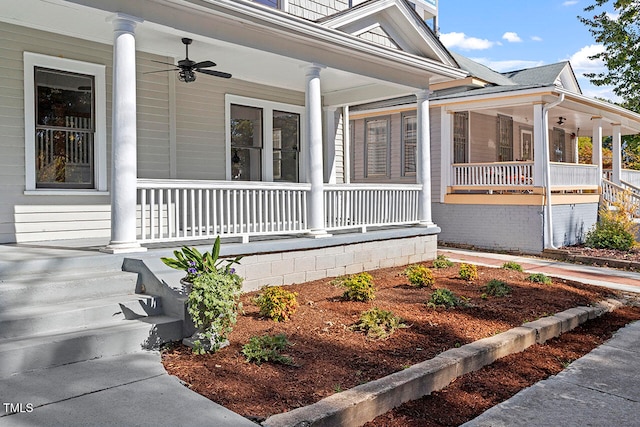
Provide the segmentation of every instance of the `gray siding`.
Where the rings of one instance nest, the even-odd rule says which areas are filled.
[[[394,41],[381,27],[377,27],[373,29],[363,33],[358,36],[362,39],[376,44],[395,49],[399,49],[398,45]]]
[[[474,246],[479,248],[496,250],[515,251],[527,253],[540,253],[543,249],[543,212],[541,206],[510,206],[488,205],[469,205],[433,203],[433,220],[442,230],[438,238],[441,242]]]
[[[470,143],[470,163],[474,163],[493,162],[497,161],[496,121],[496,117],[475,112],[469,113]]]
[[[441,114],[441,108],[430,108],[430,127],[431,149],[431,180],[432,202],[435,203],[440,200],[442,173],[441,165],[442,149]]]
[[[3,153],[0,157],[0,237],[0,243],[49,239],[83,237],[89,233],[95,237],[109,236],[110,202],[108,196],[47,196],[43,195],[31,196],[24,195],[25,185],[23,55],[24,51],[106,65],[107,97],[107,122],[110,123],[110,93],[112,50],[109,46],[0,22],[0,55],[1,61],[0,71],[0,144]],[[107,142],[112,137],[108,131]]]
[[[336,13],[349,8],[349,0],[290,0],[288,12],[294,15],[311,20],[316,20]]]

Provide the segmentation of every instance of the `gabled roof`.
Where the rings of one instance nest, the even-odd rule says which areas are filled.
[[[472,60],[457,53],[451,52],[451,54],[460,66],[460,68],[466,71],[472,76],[492,84],[508,86],[517,84],[507,77],[493,70],[486,66]]]
[[[449,66],[458,67],[456,61],[434,33],[419,16],[406,0],[368,0],[356,6],[315,21],[325,27],[342,31],[355,36],[359,36],[379,27],[399,49],[405,52],[427,58]]]
[[[558,63],[503,73],[506,78],[507,77],[517,84],[526,85],[558,86],[577,93],[581,93],[580,87],[570,64],[567,60]]]

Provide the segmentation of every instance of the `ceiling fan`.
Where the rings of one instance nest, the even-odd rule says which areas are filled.
[[[182,38],[182,42],[185,46],[186,56],[185,54],[185,59],[179,60],[177,64],[173,64],[154,60],[151,61],[175,67],[177,67],[172,69],[147,72],[144,74],[172,71],[178,71],[178,79],[186,83],[192,82],[196,80],[196,76],[195,72],[201,73],[217,77],[226,78],[232,78],[231,74],[224,72],[206,69],[211,67],[215,67],[216,63],[208,60],[206,61],[196,62],[188,58],[188,46],[192,43],[192,39],[188,38]]]

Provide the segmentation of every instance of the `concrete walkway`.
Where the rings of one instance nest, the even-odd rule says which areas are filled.
[[[142,352],[123,356],[99,359],[16,375],[0,381],[0,427],[12,426],[166,426],[170,425],[232,427],[257,425],[191,391],[164,370],[158,353]],[[492,426],[611,425],[640,426],[640,322],[621,330],[615,338],[574,363],[564,373],[535,385],[469,423],[475,426]],[[527,257],[484,253],[445,248],[439,251],[453,260],[498,266],[507,261],[516,261],[528,270],[632,292],[640,292],[640,274],[602,268],[578,265]]]
[[[617,332],[611,340],[574,362],[563,372],[523,390],[510,399],[490,409],[480,416],[463,425],[467,427],[561,426],[640,426],[640,322],[635,322]],[[445,248],[438,251],[453,260],[500,267],[504,262],[513,261],[520,263],[526,271],[541,273],[631,292],[640,292],[640,274],[598,267],[593,267],[527,257],[485,253]]]
[[[55,426],[138,426],[143,427],[176,426],[257,427],[254,423],[188,389],[178,379],[167,374],[160,361],[160,354],[153,352],[141,352],[122,356],[98,359],[15,375],[0,381],[0,427]]]

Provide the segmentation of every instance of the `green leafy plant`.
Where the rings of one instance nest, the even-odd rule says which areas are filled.
[[[237,318],[237,312],[242,309],[240,299],[242,280],[237,274],[213,271],[195,277],[191,291],[188,296],[188,311],[197,330],[197,338],[194,342],[194,353],[201,354],[209,351],[216,352],[232,330]]]
[[[405,274],[410,283],[414,286],[421,287],[432,287],[435,283],[435,279],[431,270],[426,267],[422,265],[412,265],[405,270]]]
[[[459,275],[461,278],[467,281],[473,281],[477,279],[478,279],[477,266],[473,264],[469,264],[463,263],[461,265],[460,263]]]
[[[219,257],[221,242],[219,235],[215,241],[211,252],[200,253],[197,248],[184,246],[179,250],[174,251],[175,258],[163,257],[160,258],[163,263],[172,268],[186,271],[185,281],[193,282],[195,278],[203,274],[218,271],[229,273],[236,273],[232,267],[233,263],[238,265],[243,256],[239,256],[231,260],[220,260]]]
[[[375,291],[376,291],[372,276],[369,273],[364,272],[356,274],[340,277],[333,282],[347,289],[343,293],[343,298],[352,301],[360,301],[364,302],[372,300],[375,298]]]
[[[437,256],[437,257],[433,262],[433,268],[438,269],[451,267],[455,264],[451,261],[445,256],[441,254]]]
[[[495,279],[491,279],[485,287],[485,294],[497,297],[502,297],[511,294],[511,288],[505,282]]]
[[[242,347],[242,352],[248,362],[252,362],[259,365],[265,362],[271,362],[289,365],[294,364],[291,358],[281,354],[281,352],[291,345],[284,333],[272,336],[266,335],[258,337],[254,337],[250,338],[249,342]]]
[[[549,285],[552,284],[552,280],[549,277],[542,273],[534,273],[529,275],[526,279],[528,281],[536,283],[540,283]]]
[[[289,291],[280,286],[270,286],[262,289],[262,293],[257,296],[254,300],[255,304],[259,307],[261,315],[272,319],[277,322],[280,321],[287,321],[296,311],[299,305],[297,301],[297,293]]]
[[[383,310],[377,307],[374,307],[362,313],[357,323],[351,326],[352,330],[364,332],[369,339],[387,339],[396,329],[406,327],[401,318],[395,315],[390,311]]]
[[[428,302],[427,301],[427,306],[431,308],[444,308],[463,307],[468,305],[468,300],[461,297],[456,296],[453,292],[446,288],[440,288],[442,289],[437,289],[432,293],[430,298]]]
[[[614,249],[624,251],[628,251],[636,245],[635,236],[638,230],[638,224],[634,222],[634,213],[639,211],[640,207],[633,197],[630,190],[616,192],[616,201],[609,203],[603,203],[599,211],[598,221],[592,229],[587,233],[585,243],[589,247],[601,249]]]
[[[503,269],[516,271],[521,272],[523,271],[523,269],[521,265],[515,262],[511,261],[504,263],[501,268]]]

